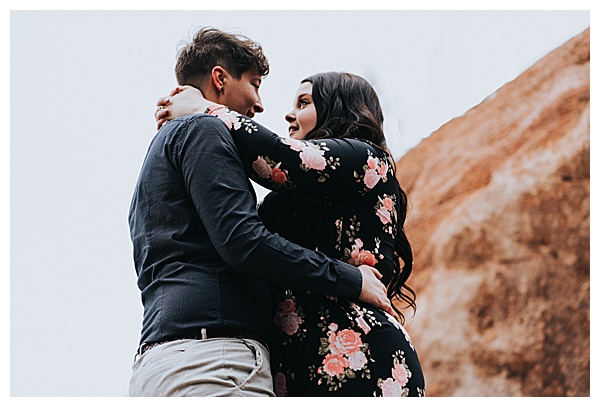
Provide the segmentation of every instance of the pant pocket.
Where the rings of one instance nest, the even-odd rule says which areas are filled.
[[[245,339],[242,342],[254,353],[255,364],[254,368],[245,380],[239,386],[241,396],[247,395],[252,396],[260,395],[267,396],[274,396],[273,390],[273,386],[268,353],[259,343],[253,340]]]

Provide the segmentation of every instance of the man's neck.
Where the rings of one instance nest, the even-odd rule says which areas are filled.
[[[221,100],[222,98],[220,93],[216,92],[213,88],[209,87],[204,87],[204,89],[200,89],[205,99],[211,102],[219,104],[223,104]]]

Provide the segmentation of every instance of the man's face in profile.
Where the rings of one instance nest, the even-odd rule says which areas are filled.
[[[232,77],[225,86],[225,89],[221,103],[238,112],[251,118],[256,114],[264,111],[259,93],[259,89],[262,82],[262,77],[257,71],[247,71],[241,75],[240,80]]]

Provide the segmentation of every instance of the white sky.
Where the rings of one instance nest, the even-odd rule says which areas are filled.
[[[16,396],[126,396],[133,354],[138,343],[142,311],[133,265],[127,217],[131,196],[146,150],[155,130],[153,115],[155,101],[176,86],[173,70],[178,42],[204,24],[238,31],[261,43],[270,61],[272,72],[263,83],[261,94],[266,110],[256,120],[281,134],[287,133],[284,118],[300,80],[315,72],[334,70],[353,72],[370,80],[379,94],[384,109],[388,142],[397,158],[450,119],[461,115],[548,53],[590,25],[590,11],[225,11],[11,11],[10,21],[10,254],[10,287],[10,345],[10,395]],[[24,9],[18,3],[11,9]]]

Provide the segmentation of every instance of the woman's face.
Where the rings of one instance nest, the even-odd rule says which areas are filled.
[[[316,108],[313,102],[312,93],[312,83],[308,82],[303,82],[295,95],[293,109],[284,117],[289,124],[289,137],[295,139],[301,140],[316,126],[317,118]]]

